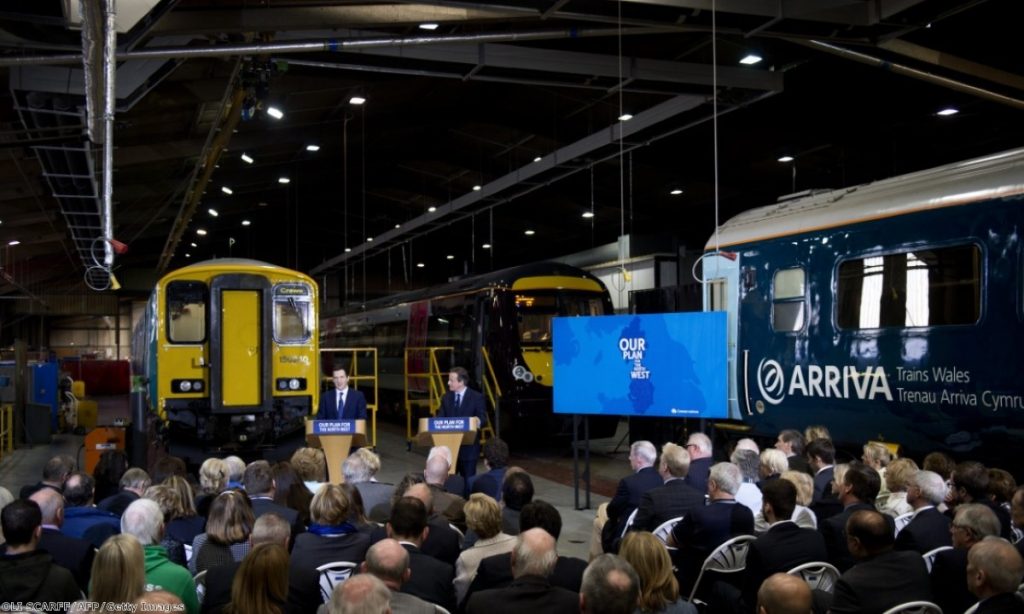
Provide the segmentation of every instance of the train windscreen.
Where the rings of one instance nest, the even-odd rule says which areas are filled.
[[[552,318],[556,316],[593,316],[604,315],[603,304],[600,296],[587,293],[551,291],[551,292],[516,293],[515,302],[520,343],[524,346],[550,346],[552,342]]]

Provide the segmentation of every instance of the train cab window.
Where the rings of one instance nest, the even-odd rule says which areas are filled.
[[[279,343],[303,343],[309,340],[310,334],[310,320],[312,292],[307,284],[280,284],[274,287],[274,308],[273,321],[274,339]]]
[[[873,329],[891,327],[916,327],[973,324],[978,321],[981,311],[981,250],[976,244],[940,248],[930,248],[845,261],[839,264],[837,291],[837,323],[841,329]]]
[[[167,337],[173,343],[202,343],[206,337],[206,314],[208,299],[208,291],[206,286],[203,282],[195,281],[175,281],[168,283],[166,292],[167,324]]]
[[[552,316],[591,316],[604,314],[603,305],[600,298],[563,292],[557,293],[535,293],[514,295],[520,343],[526,346],[533,345],[550,346],[552,342]]]
[[[796,332],[802,330],[804,325],[805,303],[805,269],[797,268],[784,269],[776,271],[773,284],[773,311],[772,316],[773,330],[777,332]]]

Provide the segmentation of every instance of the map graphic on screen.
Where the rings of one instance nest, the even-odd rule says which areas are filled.
[[[554,389],[554,411],[558,413],[669,417],[722,418],[727,417],[726,396],[727,367],[726,350],[726,314],[722,311],[660,314],[555,318],[553,331]]]

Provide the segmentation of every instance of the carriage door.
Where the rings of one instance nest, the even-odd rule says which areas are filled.
[[[702,265],[704,285],[703,307],[704,311],[725,311],[727,315],[727,332],[728,396],[729,418],[739,419],[741,406],[746,404],[746,398],[742,400],[737,388],[737,365],[742,369],[743,356],[737,357],[739,293],[739,272],[738,259],[735,255],[723,252],[719,254],[708,254],[703,258]]]
[[[236,274],[219,276],[211,283],[211,315],[213,320],[211,328],[211,409],[215,412],[269,411],[272,403],[271,386],[270,304],[270,284],[265,278],[253,275]]]

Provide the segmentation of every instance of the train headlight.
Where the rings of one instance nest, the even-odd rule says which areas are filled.
[[[184,380],[179,383],[179,390],[182,392],[187,392],[191,391],[192,387],[192,381]]]
[[[204,389],[204,385],[202,380],[195,380],[192,385],[192,390],[196,392],[200,392]]]
[[[307,389],[307,382],[306,378],[279,378],[275,380],[275,386],[278,391],[302,391]]]
[[[287,380],[283,379],[279,379],[277,382],[277,388],[280,390],[286,390],[288,386]]]
[[[299,390],[301,385],[300,381],[296,378],[291,378],[288,383],[289,390]]]

